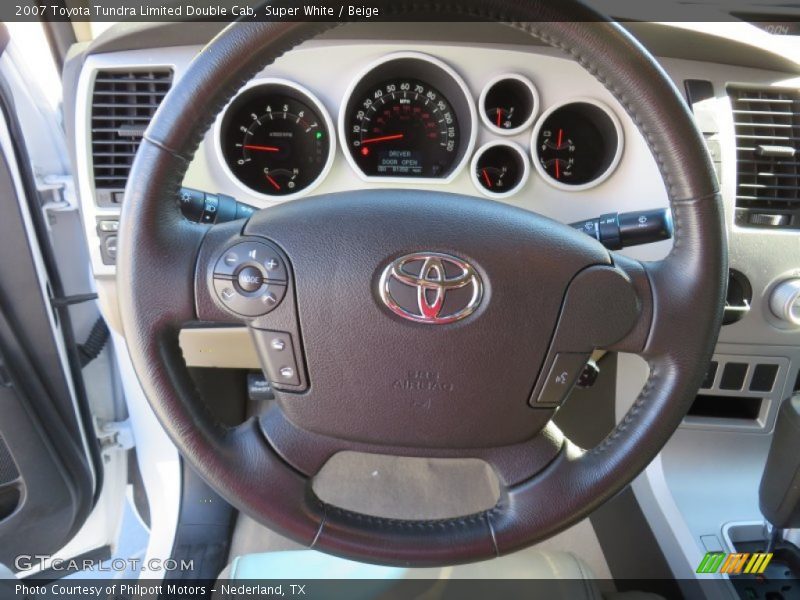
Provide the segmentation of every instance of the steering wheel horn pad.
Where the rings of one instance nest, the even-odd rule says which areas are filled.
[[[590,266],[610,264],[608,252],[588,236],[538,215],[492,201],[443,193],[381,190],[335,194],[297,201],[255,214],[244,229],[245,235],[268,238],[286,253],[294,274],[295,300],[310,387],[305,394],[280,394],[279,403],[290,422],[314,433],[365,443],[404,447],[457,448],[504,446],[529,439],[549,418],[527,404],[549,348],[566,289],[577,273]],[[454,323],[428,324],[411,322],[388,310],[380,295],[381,275],[394,260],[417,251],[453,256],[473,266],[479,274],[484,291],[475,313]],[[253,327],[275,331],[269,314],[253,322]]]
[[[175,198],[203,132],[239,86],[278,56],[333,25],[316,23],[233,23],[208,45],[168,94],[146,134],[131,171],[121,222],[118,279],[122,317],[132,361],[155,413],[183,455],[220,494],[243,512],[302,544],[352,559],[387,564],[426,566],[472,561],[507,553],[544,539],[583,517],[626,485],[649,463],[679,424],[701,381],[720,326],[727,272],[721,205],[707,151],[679,94],[649,54],[615,23],[589,21],[586,8],[577,3],[494,1],[428,9],[438,14],[531,17],[511,25],[569,53],[609,88],[637,123],[659,164],[672,208],[675,230],[673,251],[662,262],[642,263],[610,252],[589,237],[542,216],[488,200],[428,191],[362,190],[292,201],[254,214],[249,221],[210,226],[183,221]],[[438,521],[402,521],[360,514],[325,504],[315,496],[309,481],[331,455],[343,450],[417,456],[480,457],[495,467],[502,485],[500,502],[491,511]],[[199,399],[183,363],[176,336],[181,327],[198,322],[247,323],[270,377],[276,379],[276,404],[263,416],[233,428],[221,426]],[[618,427],[598,446],[584,451],[573,444],[549,421],[564,395],[546,393],[547,384],[598,348],[639,353],[650,363],[651,378]],[[433,258],[418,275],[431,284],[417,307],[431,318],[456,314],[464,302],[441,285],[481,284],[476,304],[455,320],[432,323],[405,318],[385,302],[384,275],[398,259],[420,253]],[[219,262],[233,246],[261,243],[281,260],[265,270],[260,257],[249,270],[221,275]],[[220,283],[269,309],[233,313],[222,297]],[[402,14],[426,9],[400,3],[393,9]],[[271,301],[262,292],[271,284],[282,293]],[[459,280],[458,264],[475,270],[469,277]],[[286,272],[280,276],[270,274],[280,263]]]

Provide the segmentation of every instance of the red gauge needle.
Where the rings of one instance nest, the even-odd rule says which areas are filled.
[[[497,108],[497,114],[496,125],[497,127],[501,127],[502,117],[502,109]]]
[[[556,179],[560,179],[560,160],[556,158],[555,163],[555,173]]]
[[[389,135],[371,138],[364,139],[360,140],[362,145],[371,143],[382,142],[386,141],[399,140],[404,138],[404,134],[396,134],[392,135]]]
[[[492,188],[492,183],[486,169],[482,169],[482,175],[486,183],[488,188]]]
[[[281,186],[275,180],[275,179],[268,174],[266,174],[266,178],[273,187],[277,190],[281,190]]]
[[[557,148],[560,149],[562,144],[563,138],[563,129],[559,129],[558,133],[557,144]]]
[[[270,146],[252,145],[244,145],[243,148],[249,150],[259,151],[266,152],[279,152],[280,150],[279,148]]]

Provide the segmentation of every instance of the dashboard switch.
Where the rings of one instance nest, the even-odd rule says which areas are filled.
[[[560,405],[575,385],[589,358],[588,354],[580,353],[557,353],[546,379],[536,400],[533,404],[534,407],[550,407]]]
[[[221,194],[211,194],[185,187],[180,190],[179,198],[181,210],[185,218],[191,221],[211,224],[227,222],[243,218],[247,218],[255,212],[254,207],[238,202],[232,197]]]
[[[779,368],[779,364],[759,364],[755,366],[749,386],[749,390],[755,392],[771,392],[775,383]]]
[[[619,214],[620,239],[623,247],[639,245],[672,238],[673,229],[671,215],[669,209],[657,209],[623,213]]]
[[[792,325],[796,326],[800,326],[800,278],[786,280],[778,284],[772,291],[769,300],[769,305],[771,310],[775,316]]]
[[[737,391],[743,388],[744,383],[748,368],[748,363],[738,363],[730,362],[725,365],[723,370],[719,385],[720,390],[728,390]]]
[[[673,233],[673,226],[670,210],[662,208],[624,213],[609,213],[594,219],[572,223],[572,227],[593,237],[599,241],[606,247],[613,250],[670,239]]]

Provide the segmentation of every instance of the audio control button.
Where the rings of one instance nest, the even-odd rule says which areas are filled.
[[[276,250],[266,243],[251,241],[245,241],[228,248],[214,266],[214,277],[233,278],[246,267],[253,267],[259,270],[264,280],[271,282],[283,283],[287,282],[288,274],[286,266]]]
[[[258,291],[265,281],[260,270],[253,266],[246,266],[237,272],[236,281],[239,287],[245,292],[251,293]]]
[[[234,282],[228,279],[214,278],[213,283],[216,294],[225,307],[236,314],[247,317],[257,317],[267,314],[280,304],[286,294],[286,286],[282,284],[268,283],[262,282],[251,292],[246,291],[241,285],[239,280]]]

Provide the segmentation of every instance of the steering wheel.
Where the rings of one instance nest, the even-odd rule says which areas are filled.
[[[130,174],[122,216],[117,280],[125,335],[133,364],[155,413],[185,459],[232,505],[279,533],[309,547],[359,561],[410,566],[434,566],[480,560],[515,551],[557,533],[593,511],[640,474],[675,431],[699,387],[719,332],[727,269],[722,209],[715,178],[704,144],[679,93],[648,52],[617,24],[603,21],[577,2],[459,1],[459,6],[397,1],[390,9],[399,20],[426,12],[440,19],[496,19],[564,51],[606,86],[638,126],[656,160],[668,192],[674,223],[674,249],[659,262],[639,262],[609,251],[593,239],[559,222],[494,201],[431,191],[360,190],[297,200],[255,213],[249,220],[210,226],[188,222],[179,214],[179,189],[191,159],[208,127],[241,85],[294,46],[337,25],[330,23],[233,23],[208,44],[169,93],[146,132]],[[485,512],[435,521],[385,519],[322,503],[312,490],[311,479],[332,455],[345,450],[403,456],[480,458],[494,467],[502,487],[498,504]],[[177,340],[180,327],[195,322],[246,323],[278,400],[266,414],[231,428],[219,424],[201,401],[189,377]],[[650,365],[649,381],[618,426],[596,448],[580,449],[550,421],[592,351],[599,348],[640,354]]]

